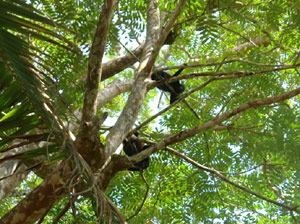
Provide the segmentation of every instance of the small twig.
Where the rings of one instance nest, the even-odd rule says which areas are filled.
[[[296,65],[298,60],[300,56],[300,52],[297,52],[297,55],[293,63],[293,65]]]
[[[216,175],[217,176],[222,180],[231,185],[245,192],[250,194],[263,200],[281,207],[286,209],[290,211],[294,211],[300,214],[300,210],[296,208],[299,206],[292,206],[284,204],[268,198],[257,193],[232,181],[226,177],[222,175],[219,171],[212,168],[207,167],[203,165],[202,165],[188,157],[177,151],[171,148],[167,147],[166,146],[166,151],[167,151],[183,159],[193,165],[203,170],[211,173]]]
[[[72,210],[72,214],[76,222],[76,223],[81,224],[82,222],[81,223],[77,216],[76,211],[75,200],[76,202],[77,196],[74,197],[72,196],[69,202],[71,206]]]
[[[235,34],[239,36],[247,41],[251,43],[256,47],[258,46],[250,39],[249,39],[245,36],[236,31],[226,27],[225,26],[221,24],[216,24],[226,30]]]
[[[140,61],[140,59],[130,50],[120,41],[114,33],[110,32],[110,33],[120,44],[124,49],[138,61]]]
[[[295,223],[296,224],[298,224],[299,223],[293,213],[293,211],[290,211],[291,216]]]
[[[215,78],[211,78],[213,79],[210,79],[204,83],[190,91],[188,93],[182,94],[180,98],[170,105],[166,107],[166,108],[154,115],[150,118],[143,122],[134,129],[131,131],[130,131],[129,135],[131,135],[153,120],[157,118],[159,116],[167,111],[176,105],[183,99],[195,92],[203,88],[211,82],[217,79]]]
[[[162,97],[164,94],[164,92],[161,92],[158,104],[157,108],[159,108]]]
[[[150,187],[144,175],[142,170],[140,170],[140,172],[141,176],[147,187],[147,189],[143,200],[140,206],[135,213],[125,220],[128,221],[137,215],[139,215],[137,214],[141,211],[142,207],[143,207],[148,195]]]
[[[252,171],[262,166],[264,164],[260,164],[258,165],[243,171],[237,172],[227,172],[219,171],[221,174],[226,175],[236,176],[244,174]]]
[[[70,199],[66,205],[65,205],[63,209],[56,217],[52,223],[53,224],[57,224],[58,222],[61,218],[62,217],[64,216],[67,211],[68,211],[71,206],[70,200],[72,199]]]
[[[280,71],[285,70],[294,69],[300,66],[300,63],[299,63],[295,65],[290,65],[278,66],[277,68],[267,69],[255,71],[222,71],[214,72],[216,71],[210,72],[204,72],[196,73],[186,74],[179,76],[175,77],[171,77],[168,81],[169,82],[173,82],[185,79],[191,79],[197,77],[219,77],[224,76],[237,77],[242,77],[256,75],[264,74],[272,72]]]
[[[281,66],[279,67],[290,66],[285,64],[280,65],[276,64],[265,64],[248,61],[244,60],[240,58],[235,58],[237,59],[232,59],[224,61],[218,62],[207,63],[201,64],[190,64],[186,67],[191,68],[195,68],[200,67],[198,68],[205,67],[217,66],[219,65],[228,64],[236,62],[252,65],[263,67],[271,67],[275,68]],[[157,69],[154,70],[155,72],[160,71],[176,69],[183,67],[181,66],[169,66],[167,67],[161,67]],[[293,65],[296,65],[296,63],[293,63]]]
[[[154,214],[158,201],[160,201],[160,195],[162,192],[163,188],[161,186],[162,181],[164,176],[165,176],[165,169],[166,165],[162,165],[160,175],[159,173],[158,181],[154,184],[153,188],[159,189],[158,190],[156,197],[155,202],[152,207],[153,207],[152,211],[148,214],[152,214],[151,215],[153,218]],[[155,186],[158,184],[158,187]]]
[[[120,221],[121,224],[127,224],[127,219],[126,221],[121,213],[111,200],[104,194],[104,196],[107,202],[111,207],[117,216],[119,221]]]
[[[183,102],[188,108],[195,116],[198,120],[202,119],[200,117],[195,111],[189,104],[185,99],[182,100]]]

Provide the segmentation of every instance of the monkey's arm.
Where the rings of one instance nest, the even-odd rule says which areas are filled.
[[[179,75],[184,69],[185,68],[182,68],[178,70],[172,77],[175,77]],[[186,67],[188,65],[184,63],[183,65]]]

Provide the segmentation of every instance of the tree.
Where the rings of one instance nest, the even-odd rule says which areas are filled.
[[[1,109],[0,126],[0,164],[3,175],[0,180],[1,212],[1,223],[56,223],[60,222],[95,223],[228,223],[242,222],[259,223],[280,223],[299,222],[299,135],[299,64],[299,1],[217,1],[213,0],[193,1],[121,1],[109,0],[103,1],[1,0],[0,53],[0,105]],[[135,155],[128,157],[120,150],[124,139],[136,132],[140,133],[137,139],[150,147]],[[160,92],[156,86],[180,80],[185,86],[185,92],[179,95],[179,99],[169,106],[168,95]],[[151,81],[151,73],[158,71],[173,71],[184,67],[183,63],[187,64],[183,75],[160,81]],[[150,167],[143,172],[132,172],[127,170],[150,155]]]

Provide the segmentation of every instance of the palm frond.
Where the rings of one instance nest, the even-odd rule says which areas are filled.
[[[8,1],[0,0],[0,94],[0,146],[3,150],[4,145],[12,141],[14,136],[18,136],[32,131],[39,126],[44,125],[49,127],[53,125],[59,127],[57,119],[53,110],[50,93],[46,87],[51,80],[47,75],[47,70],[42,71],[36,67],[37,64],[41,68],[47,68],[45,57],[43,54],[43,61],[39,56],[35,57],[34,47],[29,41],[33,38],[67,49],[73,44],[52,30],[62,28],[49,19],[43,16],[35,9],[23,2],[18,0]],[[58,137],[62,132],[56,127]]]

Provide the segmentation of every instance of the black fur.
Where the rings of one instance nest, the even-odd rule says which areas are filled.
[[[175,30],[171,30],[167,36],[163,44],[164,45],[172,45],[174,42],[178,34],[177,34]]]
[[[149,147],[148,145],[144,146],[143,142],[140,141],[136,139],[130,138],[129,140],[125,139],[123,142],[123,149],[126,155],[128,156],[132,156],[144,150]],[[141,161],[134,164],[137,167],[133,168],[129,168],[128,170],[133,171],[138,171],[143,170],[149,167],[149,163],[150,163],[149,157]],[[137,137],[138,135],[137,133],[133,134]]]
[[[170,104],[171,104],[176,101],[179,97],[179,93],[180,95],[185,89],[184,85],[179,82],[181,81],[173,81],[175,82],[170,82],[166,84],[162,84],[157,86],[159,89],[170,93]],[[172,77],[169,73],[162,71],[161,71],[154,73],[151,75],[151,79],[157,81],[167,81],[169,78],[178,76],[183,70],[185,68],[180,68]],[[184,64],[185,66],[187,65],[185,64]]]

